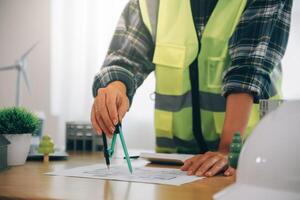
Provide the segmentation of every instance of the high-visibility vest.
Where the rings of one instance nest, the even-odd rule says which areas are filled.
[[[153,60],[155,67],[156,84],[155,113],[156,149],[157,152],[172,152],[198,153],[200,148],[196,140],[193,130],[192,100],[189,67],[195,60],[198,64],[199,90],[199,95],[201,119],[202,134],[209,151],[217,150],[223,126],[226,106],[226,99],[221,95],[223,74],[225,70],[229,67],[231,62],[228,51],[228,43],[237,25],[246,6],[247,0],[219,0],[209,19],[201,38],[201,50],[199,54],[199,42],[193,19],[190,0],[139,0],[139,3],[144,23],[150,32],[155,42],[155,48]],[[256,103],[253,107],[246,131],[248,135],[259,120],[259,107]]]

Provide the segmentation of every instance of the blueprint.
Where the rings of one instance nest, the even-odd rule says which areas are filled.
[[[190,176],[186,175],[186,172],[184,172],[179,169],[162,168],[158,168],[142,166],[137,166],[133,168],[133,174],[130,174],[126,165],[112,165],[108,170],[105,164],[98,164],[96,165],[92,165],[63,170],[47,173],[45,174],[50,175],[64,176],[75,177],[88,178],[110,180],[114,180],[132,182],[136,182],[157,184],[176,185],[180,185],[202,179],[204,177]]]

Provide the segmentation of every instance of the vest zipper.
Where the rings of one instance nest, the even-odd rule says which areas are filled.
[[[192,124],[193,128],[193,133],[196,140],[199,146],[200,153],[202,154],[208,151],[208,149],[205,141],[203,135],[202,130],[200,106],[201,102],[200,101],[200,96],[199,87],[200,89],[199,80],[198,58],[198,57],[201,50],[201,43],[197,30],[195,23],[195,19],[197,15],[197,9],[201,9],[200,3],[204,1],[195,0],[195,1],[191,0],[190,2],[192,11],[194,26],[198,42],[198,51],[196,59],[192,63],[189,68],[191,86],[192,104],[192,116],[193,120]]]

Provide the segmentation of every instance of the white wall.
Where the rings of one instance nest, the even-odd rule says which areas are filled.
[[[154,92],[155,88],[155,84],[154,73],[151,73],[145,81],[143,85],[137,90],[132,106],[130,110],[127,114],[123,124],[124,128],[123,127],[124,131],[131,136],[126,138],[129,145],[133,148],[150,149],[154,149],[155,145],[155,141],[154,122],[153,117],[154,119],[154,101],[150,97],[153,92]]]
[[[32,45],[38,41],[40,42],[34,51],[28,56],[28,69],[27,69],[32,89],[32,93],[30,96],[22,79],[21,81],[21,105],[35,111],[41,111],[45,112],[47,120],[45,127],[45,131],[51,135],[56,136],[57,120],[51,116],[49,111],[50,97],[50,41],[50,23],[49,0],[0,0],[0,66],[5,65],[13,64],[19,57],[23,53]],[[16,71],[0,71],[0,107],[6,107],[15,105],[16,83]]]
[[[18,57],[26,50],[37,41],[41,42],[28,58],[28,72],[30,76],[30,81],[32,85],[32,96],[30,96],[24,86],[24,82],[22,82],[22,105],[32,107],[36,109],[44,109],[48,107],[49,103],[49,78],[49,36],[49,1],[29,0],[24,1],[14,0],[0,0],[0,65],[13,64]],[[1,98],[0,105],[14,105],[16,75],[15,71],[0,72],[0,94]],[[38,93],[39,98],[36,98]]]
[[[294,3],[292,13],[292,21],[288,46],[285,56],[283,60],[283,89],[284,97],[288,99],[300,99],[300,77],[299,79],[300,73],[300,62],[299,64],[300,49],[300,2],[299,0],[295,0]]]

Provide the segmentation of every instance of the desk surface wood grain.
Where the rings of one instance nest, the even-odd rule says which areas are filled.
[[[0,173],[0,199],[73,199],[122,200],[177,200],[212,199],[213,194],[219,191],[233,182],[233,177],[226,177],[220,176],[204,179],[191,183],[180,186],[175,186],[159,185],[139,183],[132,183],[116,181],[108,181],[96,179],[90,179],[70,177],[50,176],[44,175],[45,172],[49,172],[54,170],[65,169],[92,164],[103,163],[103,158],[101,153],[72,153],[67,161],[51,161],[48,165],[38,161],[29,161],[23,166],[12,167],[5,171]]]

